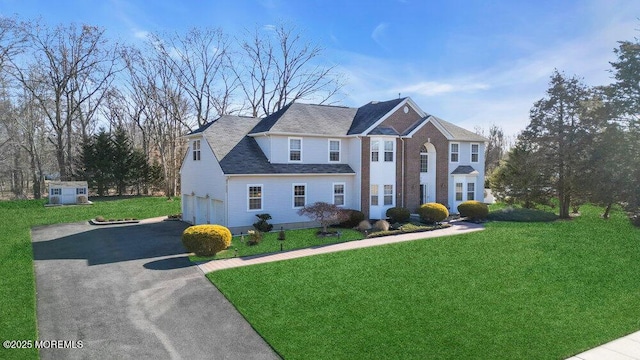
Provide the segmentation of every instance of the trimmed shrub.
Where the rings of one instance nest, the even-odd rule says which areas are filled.
[[[56,196],[52,196],[51,198],[50,196],[50,204],[60,204],[60,197]]]
[[[94,220],[97,222],[104,222],[107,220],[102,216],[96,216]]]
[[[88,199],[87,196],[83,195],[78,195],[76,201],[77,203],[84,204],[88,203]]]
[[[258,230],[249,230],[248,233],[249,237],[248,241],[248,245],[253,246],[259,244],[262,239],[263,235],[261,234],[263,233]]]
[[[390,223],[385,220],[378,220],[374,225],[374,229],[377,231],[389,231]]]
[[[478,201],[473,200],[469,200],[462,203],[457,207],[459,213],[462,217],[466,217],[472,220],[482,220],[486,219],[489,213],[489,210],[487,205]]]
[[[182,242],[188,252],[195,253],[196,256],[212,256],[230,246],[232,236],[230,232],[226,227],[219,225],[204,224],[187,227],[182,235]]]
[[[426,223],[437,223],[442,221],[448,217],[449,213],[447,209],[444,205],[437,203],[427,203],[420,206],[418,213],[422,221]]]
[[[263,213],[265,214],[257,214],[256,217],[260,218],[257,222],[253,224],[253,227],[260,232],[269,232],[273,229],[273,225],[268,223],[267,221],[272,219],[271,215],[267,213]]]
[[[392,207],[386,211],[386,216],[391,219],[391,222],[396,223],[404,223],[409,221],[410,217],[410,212],[407,208],[399,207]]]
[[[367,220],[363,220],[358,224],[357,229],[358,230],[362,232],[366,231],[371,229],[371,225],[369,221]]]
[[[346,220],[338,224],[340,227],[349,228],[354,228],[359,225],[361,221],[365,220],[365,216],[364,213],[358,210],[350,209],[343,209],[341,211]]]

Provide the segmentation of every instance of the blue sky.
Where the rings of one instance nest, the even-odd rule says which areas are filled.
[[[609,62],[614,60],[613,50],[619,40],[631,40],[640,34],[640,1],[605,0],[519,1],[500,0],[492,1],[425,1],[403,0],[367,1],[326,1],[246,0],[224,1],[106,0],[100,1],[0,0],[0,15],[17,14],[23,18],[41,17],[50,24],[75,22],[102,26],[112,38],[127,42],[134,41],[148,31],[183,31],[194,26],[222,27],[229,34],[240,34],[244,29],[272,25],[285,21],[299,27],[307,39],[325,48],[322,61],[334,66],[345,75],[346,85],[341,105],[360,106],[372,100],[387,100],[401,96],[411,96],[423,110],[469,129],[479,126],[487,129],[493,124],[500,125],[509,136],[525,128],[532,103],[543,97],[553,68],[580,76],[590,86],[610,83]]]

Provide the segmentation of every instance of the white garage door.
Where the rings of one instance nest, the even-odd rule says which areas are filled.
[[[196,200],[197,205],[196,216],[196,224],[205,224],[209,223],[209,213],[208,208],[209,198],[197,197]]]
[[[193,196],[184,194],[186,195],[183,195],[183,221],[193,224],[195,223],[194,209],[193,202]]]

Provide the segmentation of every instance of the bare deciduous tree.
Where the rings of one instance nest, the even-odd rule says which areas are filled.
[[[116,53],[109,45],[103,30],[97,27],[84,25],[80,27],[73,25],[52,28],[40,23],[25,23],[20,27],[28,40],[31,48],[28,56],[17,61],[13,59],[11,70],[13,75],[32,96],[45,115],[52,133],[50,140],[54,145],[61,179],[70,179],[72,172],[74,145],[73,138],[75,125],[81,132],[85,132],[115,71]]]
[[[234,70],[240,81],[240,87],[246,99],[251,113],[254,117],[267,115],[277,111],[293,101],[304,99],[320,104],[329,103],[342,87],[342,83],[336,73],[334,67],[320,65],[316,62],[322,54],[322,48],[304,41],[295,27],[290,27],[282,24],[274,29],[256,29],[252,34],[248,34],[250,40],[246,40],[241,43],[241,48],[245,61],[238,62]]]

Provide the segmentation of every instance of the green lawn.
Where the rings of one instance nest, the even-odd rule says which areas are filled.
[[[216,272],[207,275],[278,353],[287,359],[413,358],[552,359],[564,358],[640,329],[640,229],[633,228],[622,212],[616,212],[609,221],[598,218],[603,209],[582,206],[582,215],[574,220],[536,223],[489,222],[485,231],[453,237],[431,239],[330,254]]]
[[[82,221],[101,215],[107,218],[136,218],[140,219],[178,213],[180,212],[180,201],[169,201],[160,197],[137,197],[128,199],[92,199],[94,205],[55,207],[44,208],[45,200],[15,201],[0,201],[0,293],[0,340],[37,340],[37,331],[35,309],[35,288],[30,228],[37,225],[41,225]],[[20,350],[16,349],[6,350],[0,347],[0,358],[34,359],[38,357],[36,349]]]

